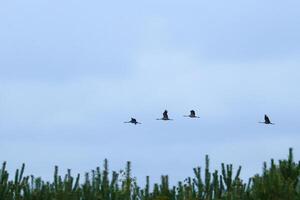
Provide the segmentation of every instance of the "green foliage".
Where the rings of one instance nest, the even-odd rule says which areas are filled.
[[[146,183],[143,188],[139,187],[135,179],[132,175],[130,162],[128,162],[124,171],[110,173],[107,160],[104,160],[103,169],[97,168],[84,176],[84,180],[80,180],[80,175],[73,177],[70,170],[63,176],[59,175],[59,168],[55,165],[53,182],[45,182],[40,177],[28,176],[24,176],[25,165],[23,164],[20,169],[16,169],[15,176],[11,179],[6,169],[6,162],[4,162],[0,171],[0,200],[300,200],[300,163],[294,162],[292,149],[290,149],[287,160],[281,160],[276,164],[272,158],[269,167],[265,162],[263,166],[263,171],[261,175],[256,175],[250,179],[246,184],[240,179],[241,167],[234,170],[233,165],[221,164],[221,174],[216,170],[212,172],[210,171],[208,155],[206,161],[203,175],[200,167],[194,168],[194,177],[188,177],[183,181],[174,186],[170,186],[168,176],[161,176],[161,182],[151,186],[149,176],[146,177]]]

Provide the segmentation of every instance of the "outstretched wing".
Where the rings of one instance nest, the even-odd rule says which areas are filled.
[[[163,118],[168,118],[168,111],[166,109],[163,113]]]
[[[194,110],[191,110],[190,113],[191,116],[195,116],[196,115]]]
[[[271,122],[268,116],[266,114],[264,118],[265,118],[265,123],[270,124]]]
[[[135,118],[131,118],[131,122],[134,123],[138,122],[137,121]]]

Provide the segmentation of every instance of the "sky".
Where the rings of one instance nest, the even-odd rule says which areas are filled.
[[[111,170],[123,169],[128,159],[132,162],[133,174],[142,183],[149,174],[152,182],[159,181],[161,175],[169,174],[173,184],[193,174],[193,167],[204,166],[206,153],[210,156],[212,170],[219,169],[222,162],[233,164],[235,169],[242,164],[242,177],[246,178],[261,172],[263,161],[286,158],[290,147],[294,148],[295,158],[300,159],[300,125],[297,114],[300,110],[300,94],[298,88],[300,81],[299,55],[300,51],[300,2],[296,0],[281,1],[277,0],[227,0],[145,1],[53,0],[2,0],[0,7],[0,162],[7,161],[11,173],[25,161],[26,173],[52,180],[54,165],[59,165],[63,174],[69,167],[74,173],[83,173],[102,165],[105,158],[109,160]],[[166,108],[174,121],[169,122],[157,121]],[[266,126],[257,122],[263,120],[264,114],[268,114],[276,126]],[[183,118],[192,108],[196,111],[200,119]],[[141,125],[123,124],[131,117],[137,118]]]

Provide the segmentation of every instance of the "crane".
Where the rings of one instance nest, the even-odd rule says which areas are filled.
[[[264,118],[264,122],[258,122],[260,123],[269,124],[267,125],[271,124],[273,125],[275,124],[271,122],[269,117],[265,114]]]
[[[198,116],[196,116],[196,114],[194,110],[191,110],[190,113],[190,115],[184,115],[184,117],[197,118],[201,118]]]
[[[138,124],[142,124],[140,122],[136,122],[138,121],[134,118],[130,118],[132,119],[129,121],[123,122],[126,123],[131,123],[137,125]]]
[[[168,115],[168,111],[166,109],[163,113],[163,117],[161,118],[156,119],[159,120],[172,120],[174,119],[170,119]]]

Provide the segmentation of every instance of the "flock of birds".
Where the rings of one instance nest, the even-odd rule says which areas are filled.
[[[172,120],[174,119],[170,119],[168,115],[168,111],[166,109],[163,113],[163,117],[161,118],[155,119],[158,120],[163,120],[167,121],[168,120]],[[273,125],[275,124],[271,122],[269,117],[265,114],[264,118],[264,122],[260,122],[258,123],[263,123],[269,125]],[[201,117],[197,116],[195,111],[193,110],[191,110],[189,115],[184,115],[184,117],[195,118],[199,118]],[[138,124],[142,124],[139,122],[134,118],[130,118],[132,119],[129,121],[123,122],[126,123],[131,123],[136,125]]]

